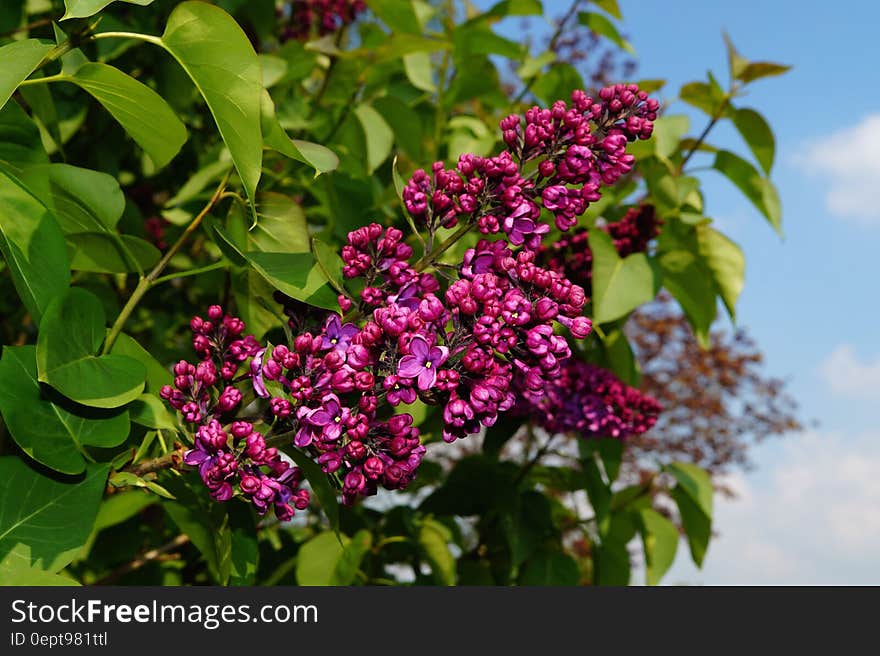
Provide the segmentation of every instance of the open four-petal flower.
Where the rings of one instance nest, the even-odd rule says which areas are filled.
[[[429,346],[428,342],[422,337],[417,335],[410,342],[410,354],[401,358],[398,367],[398,375],[404,378],[417,378],[418,389],[425,391],[431,388],[435,383],[439,367],[448,359],[449,349],[444,346]]]

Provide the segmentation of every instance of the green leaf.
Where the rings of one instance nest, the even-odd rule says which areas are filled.
[[[95,356],[104,339],[105,323],[104,309],[98,298],[84,289],[74,288],[56,298],[48,308],[42,322],[37,344],[37,363],[40,381],[47,383],[69,398],[81,404],[95,407],[112,408],[124,405],[142,393],[146,376],[146,368],[137,360],[121,355]]]
[[[742,251],[738,245],[721,233],[709,226],[698,225],[696,231],[699,253],[712,274],[720,295],[731,318],[735,319],[735,305],[744,285],[746,261]]]
[[[47,398],[37,379],[36,350],[34,346],[5,346],[0,364],[0,413],[11,436],[26,454],[41,464],[65,474],[78,474],[84,471],[86,462],[83,456],[84,446],[113,447],[125,441],[129,432],[129,414],[125,411],[110,414],[81,408],[75,413]]]
[[[382,116],[371,106],[362,104],[355,108],[355,114],[363,130],[365,138],[367,154],[367,173],[372,174],[390,155],[394,140],[394,133]]]
[[[679,483],[669,492],[677,505],[683,528],[685,532],[693,562],[699,567],[702,566],[711,536],[712,519],[697,504]]]
[[[78,582],[64,575],[46,571],[31,564],[32,559],[30,547],[24,544],[17,544],[0,562],[0,586],[6,587],[13,586],[79,586]]]
[[[415,88],[431,93],[436,92],[437,88],[433,78],[431,59],[428,53],[424,52],[409,53],[403,57],[404,69],[407,77]]]
[[[231,167],[228,157],[228,151],[224,150],[220,154],[220,159],[210,163],[195,172],[184,182],[175,195],[165,202],[164,208],[174,208],[197,199],[209,184],[219,182]],[[192,218],[187,214],[186,223]]]
[[[728,34],[724,31],[723,36],[727,48],[729,68],[731,79],[738,79],[749,63],[747,59],[741,56],[737,50]]]
[[[449,550],[448,544],[452,537],[451,533],[447,527],[439,522],[429,517],[422,521],[418,536],[418,542],[431,567],[436,582],[441,585],[455,585],[456,579],[456,566],[455,559]]]
[[[298,584],[304,586],[325,586],[337,584],[337,568],[350,541],[346,536],[337,537],[334,532],[323,532],[303,544],[298,553],[296,568],[296,576]]]
[[[553,531],[552,509],[548,500],[543,494],[535,491],[525,491],[516,498],[516,507],[504,514],[503,521],[504,529],[510,549],[512,566],[517,567],[527,560],[545,538],[549,537]]]
[[[249,252],[244,255],[255,270],[278,289],[289,296],[314,306],[335,311],[339,308],[336,293],[328,286],[326,277],[311,253],[276,253]]]
[[[342,272],[344,265],[337,248],[329,245],[316,238],[312,238],[312,251],[316,259],[318,266],[328,282],[341,294],[345,292]]]
[[[133,473],[124,471],[120,471],[110,476],[108,483],[115,488],[132,487],[136,487],[150,490],[159,496],[168,499],[175,499],[174,495],[164,488],[153,481],[149,481]]]
[[[258,55],[261,64],[262,74],[262,80],[264,88],[267,89],[279,83],[286,75],[288,67],[288,63],[284,58],[273,55],[263,54]]]
[[[296,203],[288,196],[274,192],[261,192],[257,198],[257,221],[248,233],[248,243],[250,248],[260,251],[282,253],[298,253],[309,252],[310,248],[307,220],[301,206]]]
[[[275,150],[292,159],[307,164],[316,170],[316,176],[336,169],[339,164],[339,158],[333,151],[321,145],[306,141],[291,139],[280,124],[275,112],[275,106],[268,92],[264,90],[261,97],[261,123],[264,143],[266,147]]]
[[[785,73],[791,69],[791,66],[768,62],[751,62],[738,74],[737,78],[745,83],[749,83],[761,78],[780,75]]]
[[[252,529],[237,528],[231,531],[230,558],[230,574],[229,585],[239,586],[254,585],[259,564],[259,549],[256,532]]]
[[[27,168],[22,174],[24,180],[54,213],[70,247],[71,269],[107,273],[142,272],[155,264],[161,255],[153,245],[142,239],[128,235],[119,235],[114,228],[124,212],[125,198],[116,179],[106,174],[65,164],[47,164]]]
[[[398,150],[407,153],[411,160],[418,161],[423,155],[423,142],[425,135],[425,131],[420,114],[406,103],[398,98],[391,96],[387,96],[382,98],[378,98],[373,101],[373,107],[379,112],[394,131],[395,141]]]
[[[43,164],[48,163],[48,157],[43,147],[38,127],[32,119],[28,116],[17,102],[11,102],[0,108],[0,169],[7,171],[18,177],[23,169],[36,164]]]
[[[104,273],[119,273],[142,272],[151,269],[161,257],[161,252],[151,243],[143,239],[129,235],[121,235],[107,232],[93,233],[70,234],[66,239],[71,248],[71,270]]]
[[[540,15],[544,12],[542,4],[539,0],[502,0],[498,2],[487,12],[480,18],[501,18],[509,16],[521,16]]]
[[[164,430],[177,431],[177,426],[173,417],[169,412],[164,402],[158,397],[152,394],[142,394],[129,404],[129,409],[131,421],[140,425],[150,428]]]
[[[52,300],[67,288],[69,280],[69,262],[63,234],[52,212],[16,179],[0,170],[0,249],[7,263],[15,287],[24,305],[38,323]]]
[[[542,71],[544,67],[556,61],[557,57],[556,53],[551,51],[547,51],[535,57],[529,55],[521,67],[517,71],[517,75],[524,80],[528,80],[536,76]]]
[[[285,447],[280,447],[296,464],[302,471],[329,522],[331,528],[336,532],[339,528],[339,505],[336,491],[331,485],[327,474],[323,472],[320,466],[309,456],[293,446]]]
[[[0,59],[3,63],[0,73],[0,109],[4,106],[21,82],[27,78],[36,68],[45,56],[54,46],[42,43],[36,39],[21,40],[0,47]]]
[[[663,284],[678,301],[691,325],[698,340],[705,349],[709,347],[709,331],[716,315],[716,289],[711,272],[697,255],[686,250],[673,250],[661,254],[658,259],[663,275]]]
[[[657,276],[645,253],[632,254],[625,258],[620,258],[610,237],[603,230],[590,230],[589,240],[593,255],[593,320],[598,323],[605,323],[622,317],[640,305],[653,299],[657,289]]]
[[[625,383],[631,386],[638,387],[640,380],[639,366],[625,333],[622,329],[605,333],[605,338],[601,338],[608,364],[612,371]]]
[[[86,63],[77,69],[74,74],[65,78],[85,90],[101,103],[135,141],[150,157],[157,168],[163,168],[178,152],[187,138],[186,128],[164,99],[150,88],[114,67],[99,63]],[[242,130],[247,125],[242,120]]]
[[[216,508],[207,514],[194,498],[179,502],[163,502],[163,506],[168,515],[180,531],[189,537],[192,543],[199,551],[205,559],[212,577],[220,583],[225,583],[220,567],[222,555],[230,545],[225,540],[230,537],[226,521],[226,512],[215,503]]]
[[[264,335],[271,329],[281,325],[288,320],[281,313],[281,306],[268,302],[274,291],[273,286],[249,267],[241,271],[233,272],[232,289],[238,313],[241,319],[245,322],[248,332],[254,334],[257,340],[262,340]]]
[[[459,26],[454,33],[454,47],[456,60],[463,61],[478,55],[498,55],[515,60],[521,60],[526,51],[523,45],[501,36],[493,31],[489,26],[483,23],[478,22]]]
[[[545,549],[541,549],[534,554],[525,565],[523,572],[519,580],[519,584],[527,586],[571,586],[578,585],[580,578],[580,573],[577,563],[568,555],[560,551]]]
[[[221,135],[228,148],[249,199],[254,202],[262,164],[261,98],[263,90],[260,61],[249,40],[236,21],[222,9],[202,2],[188,1],[177,5],[170,16],[161,39],[157,40],[181,65],[193,81],[206,102],[215,120]]]
[[[604,480],[594,457],[590,455],[582,460],[583,469],[586,479],[586,490],[590,504],[593,509],[601,534],[607,533],[609,526],[607,520],[609,516],[612,493],[611,486]]]
[[[8,456],[0,458],[0,560],[13,570],[35,566],[52,573],[59,571],[71,562],[88,539],[98,510],[108,474],[108,464],[91,464],[87,466],[85,475],[64,483],[42,475],[24,463],[20,458]],[[21,544],[30,548],[29,561],[22,557],[12,564],[5,558]]]
[[[411,0],[368,0],[367,5],[371,11],[385,23],[392,31],[405,33],[420,34],[422,30]]]
[[[593,4],[611,15],[618,20],[622,20],[622,16],[617,0],[593,0]]]
[[[98,531],[124,522],[138,514],[145,508],[157,502],[155,497],[141,491],[133,491],[113,494],[105,498],[101,503],[94,525],[94,530]]]
[[[125,198],[117,180],[113,177],[101,172],[60,163],[55,163],[42,166],[29,167],[24,178],[29,181],[45,177],[50,195],[42,200],[53,209],[59,224],[65,234],[106,231],[115,228],[125,209]]]
[[[76,18],[83,18],[91,16],[97,13],[110,4],[115,0],[65,0],[66,11],[61,20]],[[146,6],[152,3],[154,0],[121,0],[128,3],[142,6]]]
[[[494,425],[487,428],[485,434],[483,441],[483,452],[488,456],[495,458],[499,456],[506,443],[516,435],[523,424],[523,418],[510,417],[510,413],[504,413],[499,415],[498,419]]]
[[[731,119],[734,124],[748,145],[759,164],[768,176],[773,164],[775,152],[775,141],[773,133],[766,121],[757,111],[749,108],[731,110]]]
[[[355,582],[363,560],[372,548],[372,535],[368,530],[362,529],[356,533],[346,546],[335,568],[334,585],[350,585]]]
[[[653,134],[656,153],[664,157],[669,158],[679,150],[679,144],[682,138],[688,132],[690,125],[690,121],[686,115],[665,115],[658,118],[654,123],[655,127]]]
[[[637,530],[632,513],[613,513],[610,518],[609,527],[602,541],[598,546],[594,545],[595,550],[594,563],[595,572],[594,579],[597,585],[624,586],[629,584],[630,576],[630,556],[627,546]]]
[[[642,509],[639,514],[641,522],[641,528],[646,564],[646,579],[647,585],[657,585],[674,561],[679,539],[679,534],[674,524],[657,512],[651,509]]]
[[[728,151],[721,150],[716,155],[713,167],[727,177],[755,206],[768,220],[778,234],[782,235],[781,220],[781,204],[778,193],[774,185],[767,179],[761,176],[751,163]]]
[[[597,34],[606,38],[622,49],[631,54],[635,54],[635,50],[629,42],[623,38],[611,20],[601,14],[588,12],[580,12],[578,16],[580,24],[586,27]]]
[[[165,367],[151,354],[133,338],[125,333],[120,333],[117,338],[111,350],[111,354],[125,356],[138,360],[145,368],[147,373],[145,390],[149,392],[158,393],[163,385],[170,385],[173,379],[169,369]]]
[[[722,108],[726,98],[724,90],[712,79],[710,83],[698,82],[687,83],[681,87],[679,97],[685,102],[701,110],[710,116],[715,116],[719,114]]]
[[[711,517],[713,505],[713,486],[709,474],[703,469],[691,463],[673,462],[664,468],[682,487],[684,491],[688,494],[706,516]]]

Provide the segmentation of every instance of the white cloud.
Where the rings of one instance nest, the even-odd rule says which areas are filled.
[[[821,366],[821,371],[827,383],[832,391],[837,394],[858,399],[880,400],[880,355],[872,361],[864,361],[859,359],[853,347],[847,344],[842,344],[835,348],[833,352],[828,356]]]
[[[880,124],[880,113],[868,114],[858,123],[807,143],[795,159],[795,164],[817,177],[827,190],[825,196],[826,207],[832,215],[853,220],[866,225],[880,225]]]
[[[711,542],[703,571],[699,571],[690,563],[684,545],[666,581],[672,583],[739,584],[880,584],[880,429],[858,435],[812,432],[787,439],[773,468],[761,474],[733,477],[733,487],[741,493],[737,500],[717,499],[715,528],[721,535]]]

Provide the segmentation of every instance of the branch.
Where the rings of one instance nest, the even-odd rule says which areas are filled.
[[[566,13],[560,21],[555,32],[552,36],[548,46],[548,50],[554,50],[565,29],[568,22],[573,16],[583,0],[573,0],[573,1]],[[518,103],[522,101],[538,77],[534,75],[515,98],[513,102]]]
[[[220,198],[229,180],[232,170],[231,168],[226,174],[205,207],[196,215],[178,239],[169,249],[162,258],[148,274],[140,279],[137,286],[112,326],[102,349],[103,354],[108,353],[118,337],[125,323],[137,305],[193,232],[198,228],[204,218],[213,208]]]
[[[183,546],[190,542],[190,538],[186,534],[181,534],[166,544],[146,552],[141,556],[123,565],[102,578],[94,582],[92,585],[107,585],[113,583],[123,576],[136,570],[153,561],[158,559],[162,556]]]

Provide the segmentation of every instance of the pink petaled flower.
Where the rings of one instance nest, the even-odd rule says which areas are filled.
[[[335,394],[329,394],[323,398],[321,407],[311,412],[308,416],[308,421],[313,425],[322,429],[323,436],[328,440],[335,441],[340,437],[344,426],[350,416],[350,410],[342,406],[338,398]]]
[[[338,315],[333,314],[328,320],[325,326],[325,330],[323,335],[321,348],[325,350],[327,349],[346,350],[352,339],[360,331],[356,325],[349,323],[342,325]]]
[[[250,364],[250,368],[253,387],[257,396],[267,399],[270,395],[266,388],[263,378],[263,359],[265,352],[265,348],[258,351],[254,356]]]
[[[411,355],[407,355],[401,358],[398,367],[398,375],[404,378],[417,378],[418,389],[425,391],[431,388],[436,383],[437,370],[449,357],[449,349],[444,346],[437,346],[429,347],[428,342],[418,334],[412,340],[410,344]]]

